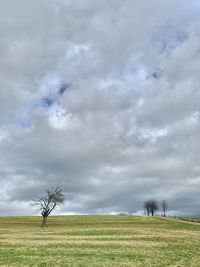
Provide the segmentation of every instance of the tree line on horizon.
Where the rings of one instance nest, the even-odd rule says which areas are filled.
[[[150,200],[146,200],[143,205],[144,211],[147,216],[151,215],[154,216],[155,212],[159,210],[159,206],[160,206],[163,212],[163,216],[166,217],[166,210],[168,209],[168,205],[166,201],[164,200],[163,200],[159,202],[157,200],[153,199],[148,199]]]

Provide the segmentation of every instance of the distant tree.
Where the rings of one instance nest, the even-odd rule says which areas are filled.
[[[145,201],[143,205],[144,210],[147,215],[149,216],[150,212],[150,210],[149,201]]]
[[[145,201],[143,206],[146,211],[148,216],[149,216],[150,213],[153,217],[155,213],[159,208],[159,206],[156,200],[152,199],[149,200]]]
[[[34,200],[34,204],[37,206],[40,211],[43,218],[42,221],[42,227],[47,226],[47,218],[56,207],[64,202],[64,196],[61,189],[57,187],[58,188],[55,188],[47,189],[45,193],[42,197],[39,197]]]
[[[168,205],[166,201],[164,200],[163,199],[160,203],[160,205],[163,211],[163,216],[166,217],[166,210],[168,209]]]
[[[155,213],[159,208],[159,206],[157,201],[153,199],[151,199],[150,201],[149,199],[150,212],[153,217]]]

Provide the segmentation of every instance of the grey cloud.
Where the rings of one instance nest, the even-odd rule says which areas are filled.
[[[57,212],[63,213],[128,212],[142,212],[142,205],[144,200],[151,197],[168,200],[171,213],[199,214],[198,200],[199,169],[198,165],[199,145],[199,47],[199,5],[198,1],[151,1],[97,1],[90,0],[84,1],[40,0],[32,2],[20,1],[1,3],[0,16],[0,87],[0,175],[1,193],[4,199],[0,207],[0,214],[30,214],[35,210],[29,206],[33,196],[41,194],[47,187],[60,185],[65,192],[66,202]],[[7,212],[3,205],[7,201]]]

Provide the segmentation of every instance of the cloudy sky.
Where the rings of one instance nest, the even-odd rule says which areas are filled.
[[[164,199],[168,202],[170,214],[200,214],[200,5],[199,0],[123,0],[37,0],[33,1],[21,0],[1,0],[0,5],[0,165],[0,215],[32,215],[35,208],[29,203],[33,197],[41,194],[47,187],[60,186],[65,194],[65,204],[58,209],[57,213],[111,213],[120,212],[141,213],[143,201],[149,198]]]

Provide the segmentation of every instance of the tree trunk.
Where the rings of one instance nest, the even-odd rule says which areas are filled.
[[[41,227],[46,227],[47,225],[47,216],[43,216],[42,224]]]
[[[152,216],[154,216],[154,212],[152,210],[151,214],[152,212]]]

